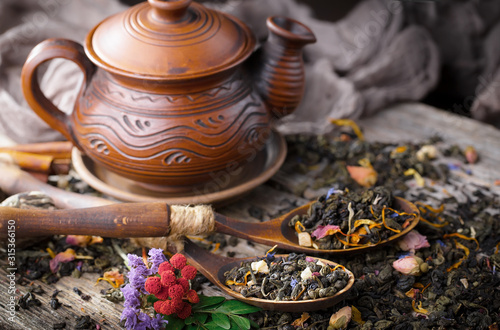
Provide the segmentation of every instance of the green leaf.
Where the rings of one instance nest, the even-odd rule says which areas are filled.
[[[212,321],[218,325],[219,327],[227,330],[231,328],[230,322],[228,316],[222,313],[213,313],[212,316]]]
[[[240,301],[236,300],[227,300],[220,306],[214,310],[217,312],[231,314],[246,314],[256,312],[261,310],[260,308],[255,306],[249,305]]]
[[[153,295],[148,295],[147,298],[147,302],[151,304],[153,304],[160,299],[157,298]]]
[[[193,305],[192,307],[193,313],[194,311],[205,310],[215,308],[219,306],[221,304],[226,300],[224,297],[218,296],[212,296],[210,297],[202,295],[199,295],[200,300],[199,303]]]
[[[199,312],[194,312],[190,317],[194,318],[195,321],[202,324],[205,323],[208,317],[208,315],[207,313]]]
[[[203,325],[204,328],[208,330],[220,330],[220,329],[219,325],[212,321],[213,322],[211,322],[204,324]]]
[[[194,324],[196,322],[193,316],[192,315],[188,317],[184,320],[185,325],[186,325]]]
[[[229,315],[229,318],[236,324],[238,329],[246,330],[250,329],[250,320],[244,317],[236,315]]]
[[[184,320],[172,315],[167,315],[169,316],[164,316],[164,319],[168,321],[168,325],[167,326],[169,330],[171,329],[174,330],[179,330],[183,329],[185,325]]]
[[[195,325],[189,324],[191,325],[187,325],[185,329],[186,330],[197,330],[201,328],[199,325]],[[167,326],[168,328],[168,325]]]

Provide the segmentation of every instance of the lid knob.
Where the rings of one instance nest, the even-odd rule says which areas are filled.
[[[153,9],[153,18],[162,21],[173,22],[178,21],[183,19],[186,14],[188,8],[192,1],[193,0],[147,0]]]

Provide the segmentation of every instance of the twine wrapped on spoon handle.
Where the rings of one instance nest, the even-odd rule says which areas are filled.
[[[215,229],[215,214],[212,208],[207,205],[188,206],[176,205],[172,205],[170,208],[170,230],[169,234],[161,237],[152,237],[155,235],[150,235],[150,237],[133,238],[132,241],[139,246],[146,246],[152,248],[161,248],[165,250],[167,249],[167,245],[170,244],[174,246],[176,251],[182,251],[184,248],[184,237],[189,235],[194,236],[201,235],[205,235],[214,231]]]

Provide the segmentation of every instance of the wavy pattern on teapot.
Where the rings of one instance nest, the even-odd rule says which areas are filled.
[[[90,145],[92,149],[94,149],[99,153],[101,153],[105,155],[109,155],[110,151],[107,144],[102,139],[96,138],[94,139],[89,139],[89,145]]]
[[[247,102],[235,118],[222,129],[219,128],[223,125],[216,126],[216,123],[222,124],[226,118],[222,115],[217,116],[215,120],[212,116],[205,119],[198,118],[193,121],[193,126],[185,125],[179,125],[171,127],[158,131],[146,133],[153,130],[151,120],[137,119],[132,119],[127,115],[123,115],[121,121],[114,116],[102,114],[90,114],[85,110],[80,111],[79,115],[89,119],[84,121],[80,120],[79,116],[75,116],[77,121],[82,127],[96,127],[109,126],[101,123],[112,121],[123,131],[123,133],[135,138],[150,138],[156,136],[174,132],[178,130],[189,130],[205,138],[217,137],[234,128],[238,122],[246,122],[248,117],[253,115],[262,116],[267,116],[267,112],[248,112],[247,110],[253,108],[259,108],[263,105],[259,102]],[[201,132],[196,126],[213,129],[208,131]],[[172,118],[172,116],[164,116],[167,120]],[[235,128],[239,129],[240,127]]]
[[[243,86],[243,88],[238,88],[233,94],[227,95],[222,98],[217,99],[215,103],[211,104],[209,107],[205,105],[193,105],[189,112],[176,110],[161,109],[163,111],[144,109],[138,109],[122,103],[117,103],[112,99],[106,98],[94,89],[86,94],[87,105],[91,99],[90,104],[94,103],[94,98],[108,107],[120,112],[128,114],[132,116],[146,116],[151,119],[173,119],[186,117],[199,116],[206,114],[210,114],[236,105],[249,96],[252,101],[259,102],[261,101],[255,98],[253,91],[249,86]],[[113,119],[108,113],[108,108],[104,112],[98,107],[93,109],[93,113],[89,113],[87,110],[91,109],[90,106],[80,108],[80,114],[90,117],[99,117]]]
[[[218,128],[225,118],[223,115],[218,115],[215,120],[213,117],[210,117],[205,121],[201,119],[197,119],[195,122],[195,124],[204,128]]]
[[[118,148],[115,144],[101,134],[97,133],[91,133],[81,136],[89,141],[94,140],[99,140],[107,144],[109,148],[114,150],[116,152],[127,158],[140,161],[156,159],[170,152],[174,149],[179,150],[183,150],[192,154],[198,157],[207,158],[211,158],[206,155],[189,149],[183,148],[174,148],[165,150],[146,156],[142,157],[132,156]],[[142,165],[147,166],[147,163]]]
[[[196,152],[191,149],[175,147],[152,154],[147,156],[141,157],[130,155],[129,153],[125,152],[119,148],[107,138],[99,133],[90,133],[81,136],[89,141],[100,141],[101,144],[107,145],[108,149],[112,149],[124,157],[131,160],[142,161],[157,159],[162,163],[167,164],[166,160],[173,151],[184,151],[187,158],[191,158],[190,163],[194,158],[215,159],[221,156],[213,153],[212,146],[201,144],[197,141],[184,137],[176,137],[178,139],[191,142],[197,146]],[[262,124],[253,124],[244,131],[254,130],[259,127],[266,127]],[[161,144],[165,144],[160,142],[149,146],[144,146],[140,148],[133,148],[138,150],[146,148],[150,149]],[[111,153],[108,153],[106,158],[109,162],[110,160]],[[233,144],[237,145],[240,139],[236,138]],[[190,157],[186,155],[186,154],[194,155]],[[229,142],[235,136],[232,136]],[[142,165],[148,167],[145,163]],[[225,152],[221,150],[221,154]],[[171,161],[168,165],[172,165]],[[206,152],[200,151],[200,149],[205,151]],[[246,137],[246,134],[242,135]],[[154,165],[149,167],[155,167]]]
[[[88,125],[79,123],[84,127],[97,127],[103,130],[106,130],[110,132],[125,146],[131,149],[140,150],[145,150],[160,146],[174,140],[179,140],[188,141],[193,144],[208,149],[221,147],[227,144],[237,136],[244,132],[245,132],[255,125],[260,126],[267,126],[266,124],[258,122],[247,126],[247,122],[254,116],[263,116],[267,114],[256,112],[250,112],[238,126],[234,128],[232,133],[220,143],[213,144],[205,143],[211,140],[220,141],[224,135],[217,134],[217,135],[208,136],[194,129],[192,130],[199,135],[198,139],[186,136],[168,136],[160,140],[147,144],[143,144],[144,137],[137,137],[135,143],[131,143],[131,141],[125,141],[118,132],[108,125],[102,124],[96,124]],[[81,136],[86,137],[90,135],[101,135],[103,139],[105,137],[101,134],[92,132]],[[203,140],[204,142],[198,141]]]
[[[147,100],[152,103],[155,103],[166,100],[170,103],[175,104],[180,100],[187,100],[191,102],[196,102],[204,98],[211,99],[216,97],[223,91],[231,91],[235,82],[241,81],[241,77],[236,77],[220,86],[207,90],[191,94],[176,94],[156,96],[150,95],[144,95],[145,93],[132,94],[132,92],[128,89],[126,94],[119,89],[123,88],[118,85],[114,86],[117,89],[113,89],[107,84],[102,84],[101,80],[97,81],[95,85],[97,91],[101,93],[105,96],[106,94],[111,95],[118,95],[124,100],[138,102]]]
[[[189,163],[191,160],[191,158],[181,152],[177,151],[164,158],[163,162],[168,165],[170,165],[175,162],[175,163],[180,164],[185,163]]]
[[[127,115],[123,115],[122,118],[127,127],[129,127],[132,131],[137,132],[137,130],[144,131],[149,127],[151,126],[151,122],[148,120],[141,121],[140,119],[133,120],[133,124],[132,122]]]

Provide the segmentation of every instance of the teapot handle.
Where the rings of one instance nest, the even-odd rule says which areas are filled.
[[[70,141],[76,146],[80,146],[73,133],[69,115],[62,111],[46,98],[40,88],[38,80],[37,68],[46,61],[57,58],[61,58],[69,60],[77,64],[84,74],[84,81],[80,89],[77,100],[81,97],[92,76],[95,71],[96,67],[86,56],[82,45],[67,39],[52,38],[39,43],[30,53],[23,67],[21,77],[23,93],[28,103],[35,113],[54,129],[60,132]]]

